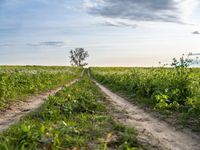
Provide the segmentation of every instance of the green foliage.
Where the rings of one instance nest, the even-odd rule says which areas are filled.
[[[25,149],[31,150],[40,149],[51,149],[55,150],[62,149],[102,149],[103,147],[106,149],[110,147],[121,150],[136,147],[135,150],[139,145],[135,136],[136,135],[135,131],[127,128],[114,122],[108,115],[107,111],[105,107],[100,101],[103,97],[98,88],[91,81],[85,78],[77,83],[60,91],[54,96],[50,96],[48,100],[42,105],[38,111],[31,114],[20,120],[20,122],[12,126],[8,129],[3,132],[0,136],[0,150],[14,149],[18,150]],[[113,138],[116,134],[117,139]]]
[[[200,104],[200,70],[197,68],[188,68],[190,61],[181,57],[180,61],[175,60],[172,64],[173,68],[91,68],[91,72],[93,77],[100,82],[115,90],[116,91],[120,91],[134,98],[138,103],[143,104],[152,108],[153,109],[157,109],[163,111],[165,110],[170,111],[175,111],[180,113],[187,114],[191,119],[200,121]],[[198,122],[196,125],[200,125]]]
[[[10,103],[10,102],[18,100],[37,93],[43,92],[64,84],[80,75],[81,70],[80,68],[68,67],[50,67],[28,66],[25,67],[21,66],[2,66],[0,72],[0,108],[4,107]]]
[[[81,66],[82,67],[87,65],[89,64],[84,62],[87,57],[89,57],[89,56],[88,52],[83,49],[85,48],[76,48],[75,50],[71,50],[70,53],[70,61],[73,66]]]

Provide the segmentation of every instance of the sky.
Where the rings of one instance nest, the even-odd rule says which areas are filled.
[[[87,60],[90,66],[158,66],[158,62],[167,63],[171,61],[174,57],[179,57],[183,54],[188,54],[189,52],[200,53],[199,41],[200,41],[200,0],[0,0],[0,65],[70,65],[69,52],[72,49],[81,47],[88,51],[90,56]]]

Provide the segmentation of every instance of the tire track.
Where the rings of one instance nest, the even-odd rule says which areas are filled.
[[[15,123],[22,117],[26,114],[31,112],[34,111],[41,106],[50,95],[53,95],[59,91],[63,89],[63,87],[60,87],[55,89],[44,93],[34,96],[33,97],[28,99],[24,101],[18,101],[10,106],[9,107],[9,108],[3,111],[1,111],[0,120],[0,132],[1,132],[6,129],[11,125]],[[65,87],[71,86],[73,84],[79,81],[82,76],[83,76],[84,72],[84,69],[81,74],[80,78],[76,79],[65,85]]]
[[[97,81],[93,80],[94,83],[100,88],[102,92],[106,94],[106,97],[110,104],[110,109],[112,109],[111,113],[114,117],[117,120],[124,124],[134,128],[138,131],[138,139],[147,149],[178,150],[200,150],[200,137],[191,133],[179,131],[175,128],[163,121],[161,121],[147,113],[145,111],[138,107],[127,101],[123,98],[112,92],[110,90],[99,83]]]

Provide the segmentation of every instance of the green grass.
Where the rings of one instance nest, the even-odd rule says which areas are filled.
[[[108,111],[102,102],[103,96],[99,89],[87,78],[85,77],[81,81],[69,87],[65,87],[62,91],[58,92],[55,96],[50,96],[46,102],[35,112],[24,117],[18,123],[13,125],[2,133],[1,132],[0,139],[0,150],[18,150],[25,149],[29,150],[40,149],[46,150],[45,149],[61,150],[68,149],[91,149],[91,150],[95,149],[106,150],[107,148],[132,150],[139,149],[140,146],[136,138],[137,132],[133,129],[131,129],[117,123],[108,115]]]

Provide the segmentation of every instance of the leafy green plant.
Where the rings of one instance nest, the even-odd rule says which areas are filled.
[[[41,67],[27,66],[29,67],[21,66],[2,66],[2,68],[0,71],[0,108],[3,108],[10,103],[18,100],[23,99],[28,96],[39,93],[47,91],[54,88],[62,85],[80,76],[81,68],[67,67]]]
[[[37,111],[30,114],[20,120],[19,123],[15,124],[0,134],[0,149],[5,150],[9,149],[14,149],[18,150],[25,149],[33,150],[38,149],[51,149],[55,150],[60,149],[101,149],[103,146],[105,150],[110,147],[116,149],[119,147],[123,150],[127,149],[129,147],[140,147],[136,139],[136,133],[126,127],[119,125],[110,118],[112,117],[109,116],[106,108],[101,101],[103,99],[103,95],[99,90],[94,83],[91,82],[88,78],[84,77],[81,81],[69,87],[66,87],[55,95],[49,97],[41,107]],[[117,139],[112,143],[113,140],[110,133],[117,135]],[[106,141],[101,139],[105,139],[107,136]]]
[[[200,91],[200,72],[199,68],[190,68],[189,66],[193,61],[188,59],[181,56],[180,60],[174,59],[173,58],[172,67],[168,68],[164,67],[154,68],[123,68],[117,67],[103,68],[91,68],[91,73],[93,77],[98,81],[115,91],[120,92],[128,96],[133,100],[138,103],[155,110],[174,112],[184,115],[189,113],[188,117],[190,116],[191,120],[200,121],[200,117],[199,113],[198,113],[200,109],[199,105]],[[195,113],[197,115],[191,115]]]

